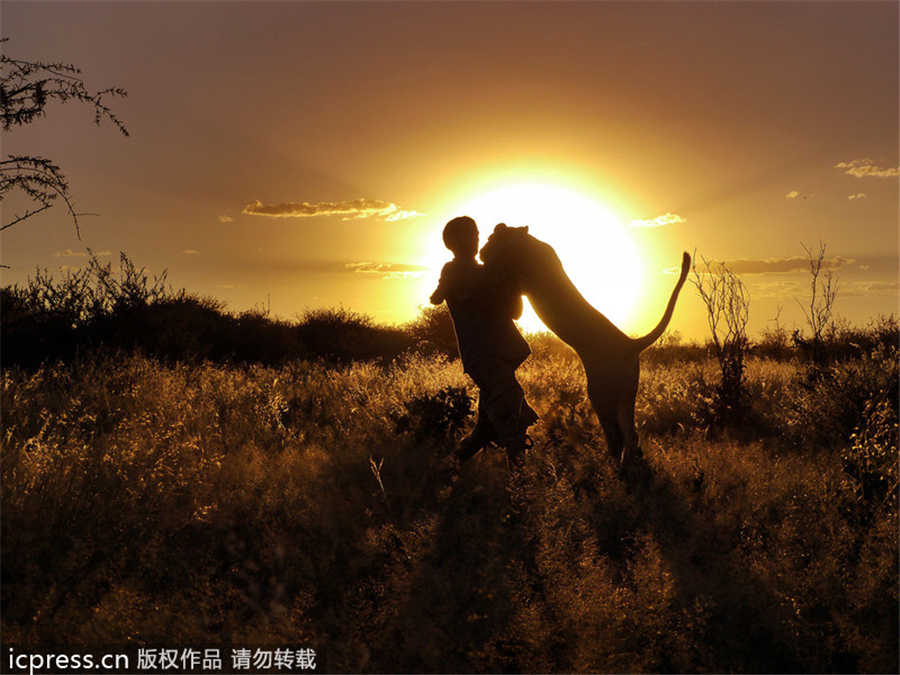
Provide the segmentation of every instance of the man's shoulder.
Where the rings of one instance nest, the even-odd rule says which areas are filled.
[[[466,261],[451,260],[444,265],[441,272],[441,277],[446,278],[463,279],[480,278],[483,271],[483,266],[476,263],[470,263]]]
[[[454,269],[467,270],[482,269],[484,266],[475,260],[462,260],[455,258],[444,264],[443,269]]]

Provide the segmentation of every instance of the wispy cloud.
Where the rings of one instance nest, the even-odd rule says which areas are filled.
[[[771,273],[775,274],[805,271],[809,271],[809,258],[796,256],[798,257],[755,259],[740,259],[720,261],[710,261],[710,267],[713,271],[723,264],[731,271],[736,274],[766,274]],[[835,270],[854,263],[856,259],[838,256],[824,259],[822,263],[822,270]],[[701,273],[705,273],[706,267],[698,264],[697,268]],[[679,268],[670,268],[674,271]]]
[[[847,162],[840,162],[834,165],[834,168],[843,169],[845,174],[851,175],[858,178],[869,177],[896,177],[900,176],[900,167],[892,167],[884,168],[877,166],[871,159],[865,158],[860,159],[854,159]]]
[[[788,280],[768,281],[766,277],[757,277],[747,283],[753,297],[759,299],[785,299],[803,297],[809,297],[809,283],[805,280],[801,282]],[[838,297],[863,297],[872,295],[885,296],[896,295],[900,289],[900,284],[896,281],[841,281],[839,285]]]
[[[659,227],[686,222],[686,219],[679,215],[668,212],[664,214],[651,219],[640,219],[632,220],[629,224],[633,227],[649,227],[647,228]]]
[[[759,299],[768,298],[788,298],[797,295],[806,286],[794,281],[778,281],[770,282],[758,281],[755,283],[750,284],[752,296]]]
[[[420,278],[428,268],[419,265],[390,263],[382,263],[363,261],[361,262],[355,262],[345,263],[344,268],[347,271],[360,274],[373,275],[379,276],[383,279],[395,279]]]
[[[226,215],[219,215],[218,218],[219,222],[224,224],[225,223],[229,223],[234,221],[233,217]]]
[[[58,251],[54,253],[54,257],[88,257],[89,253],[86,251],[74,251],[71,249],[66,249],[63,251]],[[93,254],[98,257],[111,256],[111,251],[103,250]]]
[[[200,253],[199,250],[193,249],[186,249],[182,251],[183,254],[188,255],[196,255]]]
[[[386,222],[392,222],[411,218],[420,217],[426,215],[413,210],[398,209],[397,209],[385,217]]]
[[[793,190],[785,194],[785,198],[793,200],[794,199],[801,199],[805,200],[810,198],[813,194],[802,193],[796,190]]]
[[[895,282],[876,282],[868,284],[867,289],[870,292],[895,291],[900,290],[900,282],[893,281]]]
[[[897,295],[900,290],[900,282],[894,281],[878,280],[880,281],[854,281],[847,283],[841,284],[839,292],[839,297],[863,297],[875,295],[876,296],[888,296]]]
[[[354,200],[310,202],[288,202],[266,205],[258,200],[245,206],[241,213],[248,215],[289,218],[341,215],[347,220],[380,217],[389,222],[418,217],[425,215],[414,210],[403,209],[394,203],[376,199],[359,198]]]
[[[856,193],[854,194],[848,195],[848,200],[854,200],[865,199],[867,195],[864,193]]]

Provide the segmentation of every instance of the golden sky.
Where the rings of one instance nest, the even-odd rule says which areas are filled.
[[[46,118],[3,137],[3,152],[41,154],[54,159],[68,175],[78,208],[101,215],[83,218],[81,241],[60,207],[2,233],[3,282],[16,283],[39,267],[83,265],[85,248],[114,255],[121,250],[153,272],[168,269],[172,284],[225,300],[232,309],[266,305],[286,319],[308,309],[341,305],[385,321],[409,321],[426,301],[436,268],[446,259],[439,240],[443,222],[469,208],[487,235],[497,219],[524,226],[554,244],[576,284],[627,332],[644,333],[656,323],[665,305],[683,249],[730,263],[751,289],[751,333],[770,327],[780,306],[782,326],[803,326],[799,302],[808,298],[802,246],[826,242],[829,265],[841,278],[837,312],[855,323],[898,309],[898,4],[894,2],[597,3],[36,3],[3,1],[0,17],[7,53],[22,58],[69,61],[82,67],[89,87],[122,86],[130,95],[113,105],[132,137],[92,125],[90,111],[70,105],[51,107]],[[705,327],[696,292],[687,285],[671,325],[688,337],[703,338]],[[4,222],[25,205],[12,197],[3,204]]]

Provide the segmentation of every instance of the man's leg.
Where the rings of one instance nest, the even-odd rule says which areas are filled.
[[[479,392],[479,401],[476,424],[472,432],[462,440],[459,447],[456,452],[456,455],[461,462],[464,462],[476,454],[487,445],[496,439],[496,433],[485,409],[485,395],[483,391]]]
[[[497,435],[498,443],[504,446],[511,463],[519,467],[523,462],[528,440],[526,433],[529,426],[537,420],[537,415],[524,399],[524,392],[515,377],[515,370],[499,367],[492,371],[482,387],[482,396],[485,403],[485,409]]]

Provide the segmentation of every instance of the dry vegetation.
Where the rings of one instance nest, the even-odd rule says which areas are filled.
[[[751,355],[745,364],[746,404],[739,422],[717,423],[718,365],[696,348],[664,347],[647,354],[637,406],[642,444],[654,478],[646,486],[629,486],[618,477],[606,456],[601,433],[584,397],[582,368],[572,353],[552,339],[538,338],[520,375],[529,400],[542,416],[524,472],[510,476],[501,452],[489,449],[461,468],[452,457],[456,439],[471,426],[476,392],[456,362],[419,344],[392,361],[291,360],[272,367],[238,360],[173,360],[102,348],[61,361],[5,368],[2,377],[2,626],[5,645],[233,644],[314,645],[328,670],[387,672],[552,671],[897,672],[898,664],[897,402],[897,322],[889,320],[857,334],[853,353],[813,371],[786,347],[780,360]]]

